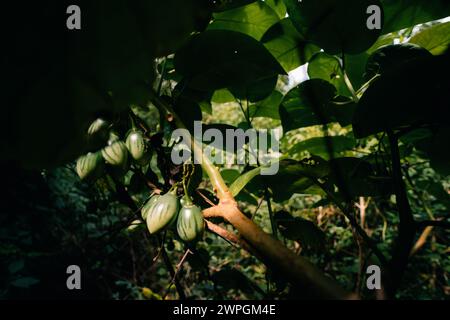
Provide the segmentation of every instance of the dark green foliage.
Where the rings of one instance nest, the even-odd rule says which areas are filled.
[[[354,132],[357,137],[362,137],[382,131],[398,129],[409,126],[432,125],[448,125],[449,111],[445,106],[450,101],[449,92],[446,88],[450,88],[450,82],[447,72],[450,68],[448,56],[426,56],[401,63],[383,73],[367,90],[362,97],[355,112],[353,123]],[[397,93],[404,92],[403,96]]]
[[[336,95],[336,90],[332,84],[320,79],[313,79],[304,82],[297,87],[293,89],[285,96],[281,105],[279,111],[283,126],[283,128],[286,132],[294,129],[316,125],[330,122],[330,118],[327,112],[328,106],[331,101]]]
[[[268,5],[264,2],[260,1],[256,1],[256,2],[237,8],[214,14],[212,21],[208,26],[208,30],[228,30],[240,32],[248,35],[258,40],[260,40],[266,31],[279,20],[279,17],[275,11]]]
[[[370,48],[380,35],[381,31],[376,29],[371,30],[365,26],[368,18],[367,9],[370,5],[376,5],[382,9],[381,3],[377,0],[347,0],[344,4],[337,0],[327,0],[323,1],[305,0],[301,1],[293,0],[285,0],[289,13],[294,25],[300,33],[330,54],[339,54],[343,53],[352,54],[356,54],[364,51]]]
[[[377,75],[380,75],[390,70],[394,70],[402,64],[417,59],[431,56],[429,51],[413,44],[403,44],[399,45],[389,45],[381,47],[373,53],[371,55],[368,59],[366,65],[365,80],[368,81]]]
[[[345,96],[350,96],[351,94],[344,80],[344,75],[341,68],[341,63],[338,58],[329,55],[323,52],[319,52],[314,55],[309,61],[308,68],[308,74],[311,79],[322,79],[329,82],[336,87],[338,94]]]
[[[282,234],[285,238],[290,240],[299,241],[303,246],[316,249],[321,249],[324,247],[325,235],[321,230],[310,221],[300,218],[296,218],[285,212],[277,212],[275,215],[275,219],[278,226]]]
[[[286,71],[290,71],[307,62],[315,52],[319,51],[319,47],[306,40],[295,28],[292,23],[291,19],[285,18],[274,25],[266,32],[261,40],[265,46],[280,63]]]
[[[316,179],[324,177],[329,173],[329,166],[324,160],[319,157],[312,157],[301,161],[287,160],[280,161],[280,170],[275,176],[267,176],[265,179],[273,193],[274,201],[281,201],[289,199],[294,193],[304,193],[307,189],[315,184]]]
[[[252,38],[238,32],[221,30],[211,30],[198,35],[193,36],[187,44],[176,53],[175,60],[175,66],[178,72],[187,78],[189,87],[200,90],[209,91],[224,88],[229,88],[245,92],[251,91],[251,88],[261,81],[270,79],[279,74],[285,73],[280,65],[260,43]],[[267,95],[271,93],[274,83],[272,87],[266,88]]]
[[[268,261],[264,250],[254,251],[252,240],[228,224],[229,219],[203,217],[202,210],[218,204],[234,205],[218,191],[212,167],[189,163],[172,163],[172,151],[180,145],[171,135],[180,126],[192,131],[194,122],[201,120],[204,134],[209,128],[223,134],[255,128],[274,129],[269,138],[281,135],[279,151],[270,141],[272,162],[280,169],[273,175],[263,175],[264,163],[214,163],[242,213],[255,224],[313,265],[344,288],[368,300],[377,296],[365,286],[367,264],[381,265],[387,297],[405,299],[448,299],[448,224],[450,204],[450,174],[448,142],[450,138],[449,22],[433,21],[450,15],[450,4],[441,0],[420,1],[366,0],[258,0],[214,1],[204,0],[81,1],[82,29],[69,31],[63,27],[66,4],[13,4],[1,20],[4,37],[3,77],[5,81],[1,151],[5,200],[0,202],[0,299],[58,298],[119,299],[310,299],[310,290],[291,281]],[[67,265],[79,265],[83,273],[83,291],[66,291]],[[367,29],[368,5],[379,5],[382,11],[382,30]],[[248,141],[236,139],[229,156],[250,153]],[[225,140],[214,152],[222,152],[232,141]],[[203,141],[212,148],[218,141]]]
[[[388,33],[429,21],[435,20],[446,17],[450,15],[450,4],[444,0],[428,0],[430,1],[412,0],[409,1],[405,0],[396,1],[392,0],[382,0],[382,2],[385,14],[385,19],[383,33]]]

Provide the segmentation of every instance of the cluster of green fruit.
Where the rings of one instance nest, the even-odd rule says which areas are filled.
[[[107,145],[97,152],[90,152],[78,158],[76,165],[76,169],[77,173],[82,180],[93,182],[104,174],[106,165],[110,166],[112,174],[118,173],[122,174],[126,173],[129,164],[130,156],[136,165],[144,166],[148,164],[151,158],[151,153],[145,137],[143,133],[134,127],[128,133],[125,142],[121,141],[117,135],[110,130],[110,125],[102,119],[98,119],[89,126],[88,135],[91,139],[100,136],[109,135]],[[150,199],[143,207],[141,213],[143,219],[147,224],[148,229],[152,235],[168,229],[176,224],[176,229],[180,239],[186,242],[198,241],[203,233],[204,229],[204,222],[202,213],[200,208],[192,203],[192,201],[187,194],[179,201],[176,195],[176,188],[163,195],[153,195]]]
[[[157,195],[152,196],[148,202],[143,207],[141,211],[142,218],[146,221],[149,232],[153,234],[166,230],[174,226],[176,220],[176,228],[179,238],[186,242],[192,242],[200,239],[204,230],[204,221],[201,209],[197,206],[193,204],[189,196],[184,196],[179,202],[175,190],[167,193],[161,196]]]
[[[145,165],[150,161],[151,153],[143,133],[136,128],[132,128],[127,135],[126,142],[121,141],[117,135],[113,132],[109,132],[109,138],[106,146],[99,151],[87,153],[78,158],[76,166],[77,175],[83,180],[93,181],[97,179],[103,174],[106,164],[110,165],[114,172],[125,173],[127,170],[130,156],[135,163],[139,165]],[[98,119],[90,125],[88,132],[88,137],[95,137],[99,135],[104,135],[107,130],[108,123],[102,119]]]

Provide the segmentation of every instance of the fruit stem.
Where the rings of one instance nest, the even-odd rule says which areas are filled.
[[[218,170],[213,164],[208,157],[204,155],[201,144],[194,139],[192,139],[190,134],[186,137],[189,144],[191,144],[192,149],[197,159],[201,159],[201,165],[209,177],[212,185],[217,194],[217,195],[220,200],[229,199],[230,195],[228,188]],[[170,114],[173,118],[176,126],[182,129],[186,129],[186,127],[179,117],[174,111],[172,107],[166,102],[162,99],[152,90],[150,94],[151,94],[151,100],[161,113],[166,113]]]
[[[134,120],[132,115],[130,114],[129,113],[130,123],[131,121],[131,126],[133,131],[137,129],[136,128],[135,120]]]
[[[177,189],[179,184],[178,182],[174,184],[173,184],[169,191],[167,192],[176,196],[177,194]]]
[[[342,58],[341,56],[342,62],[342,64],[340,64],[340,67],[343,75],[344,81],[346,85],[352,96],[354,102],[357,103],[359,102],[359,98],[348,76],[346,72],[345,54],[342,51]]]
[[[185,205],[191,206],[192,205],[192,201],[188,193],[188,190],[186,184],[186,177],[184,176],[182,180],[183,189],[184,191],[184,196],[183,196],[185,203]]]

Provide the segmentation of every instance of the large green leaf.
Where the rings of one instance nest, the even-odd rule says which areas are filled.
[[[280,19],[281,19],[285,18],[287,10],[283,0],[264,0],[265,3],[269,6],[276,12]]]
[[[239,128],[236,127],[228,124],[218,123],[214,123],[210,124],[202,124],[202,138],[204,138],[204,135],[206,131],[211,129],[215,131],[217,131],[217,133],[221,135],[222,143],[218,143],[215,139],[217,137],[213,135],[210,139],[210,141],[207,141],[203,140],[203,143],[208,145],[212,143],[212,146],[226,150],[228,145],[227,140],[228,136],[227,134],[227,130],[234,132]],[[237,152],[237,146],[235,142],[233,152]]]
[[[176,85],[173,90],[172,93],[172,97],[176,99],[181,96],[182,96],[191,100],[195,102],[199,103],[203,101],[210,101],[212,97],[212,93],[211,92],[207,92],[194,89],[193,88],[189,86],[189,82],[185,79],[181,79]]]
[[[269,97],[250,106],[250,117],[254,118],[255,117],[266,117],[274,119],[280,119],[279,112],[278,113],[279,106],[283,100],[283,96],[280,92],[275,90]]]
[[[326,109],[326,112],[332,120],[337,122],[343,127],[350,125],[352,122],[353,116],[357,106],[355,102],[350,98],[341,96],[337,96],[329,103]]]
[[[175,112],[182,115],[182,120],[187,129],[193,132],[194,126],[194,121],[202,121],[202,113],[199,104],[194,101],[183,95],[181,95],[176,99],[174,100],[172,104]]]
[[[319,52],[314,55],[311,59],[308,64],[308,74],[311,79],[322,79],[327,81],[334,85],[337,90],[338,94],[345,96],[352,96],[344,80],[344,76],[340,65],[340,61],[334,56],[329,55],[323,52]]]
[[[238,170],[234,169],[222,169],[220,172],[221,175],[223,179],[228,185],[232,184],[235,180],[239,178],[241,174],[240,173]]]
[[[287,200],[295,193],[305,193],[309,188],[315,184],[315,180],[326,176],[329,172],[329,167],[327,162],[321,158],[316,156],[311,157],[300,161],[290,160],[281,160],[279,166],[279,170],[277,174],[272,176],[265,176],[264,179],[265,183],[269,186],[272,191],[273,197],[275,201],[282,201]]]
[[[246,135],[246,131],[249,127],[236,127],[231,125],[219,123],[215,123],[211,124],[202,124],[202,128],[203,132],[202,135],[203,139],[207,130],[211,130],[208,132],[211,134],[208,138],[208,141],[203,140],[203,143],[210,145],[216,149],[219,149],[224,151],[228,151],[239,154],[244,151],[244,146],[248,145],[251,135]]]
[[[190,35],[193,31],[203,31],[208,24],[211,18],[211,13],[209,0],[166,0],[162,1],[156,0],[135,0],[133,1],[124,1],[131,9],[135,15],[135,20],[139,27],[140,31],[143,35],[147,45],[152,45],[155,56],[166,56],[176,51]],[[104,3],[108,6],[119,1],[91,1],[94,3]],[[89,11],[85,11],[93,20],[98,19],[98,16]],[[123,28],[123,20],[116,23],[118,29]],[[110,30],[110,36],[115,37],[117,33]],[[130,49],[122,43],[124,50]],[[110,18],[107,14],[105,18]],[[87,10],[85,7],[81,9]],[[118,10],[117,13],[122,14]],[[89,25],[88,29],[92,27]]]
[[[277,84],[278,76],[274,75],[274,76],[260,80],[254,82],[244,86],[231,87],[230,90],[231,92],[236,98],[243,99],[253,102],[259,101],[264,99],[268,97],[274,90]]]
[[[425,124],[448,124],[450,113],[448,108],[450,81],[448,75],[449,65],[448,56],[429,56],[408,61],[396,67],[387,71],[371,84],[359,101],[353,120],[353,128],[356,137],[364,137],[378,132]]]
[[[345,66],[346,72],[355,90],[357,90],[364,84],[364,80],[363,75],[364,77],[365,68],[367,60],[370,55],[366,52],[360,54],[354,55],[347,55],[345,58]]]
[[[389,177],[377,177],[371,164],[363,159],[357,158],[346,157],[344,158],[338,158],[330,160],[330,164],[331,172],[330,179],[339,189],[340,194],[344,196],[344,198],[350,198],[360,196],[377,196],[390,194],[392,191],[392,182]]]
[[[427,50],[422,48],[419,46],[411,44],[398,44],[396,45],[390,45],[384,46],[380,48],[376,51],[368,58],[366,66],[366,71],[364,77],[367,81],[373,77],[378,74],[382,74],[388,70],[396,68],[400,66],[400,65],[409,61],[424,57],[432,55]]]
[[[384,12],[384,21],[383,34],[414,26],[418,24],[450,16],[450,2],[446,0],[382,0]]]
[[[419,150],[423,151],[430,160],[430,164],[436,171],[444,176],[450,175],[450,148],[446,147],[449,143],[450,139],[450,127],[445,127],[435,131],[433,135],[415,143],[415,145]]]
[[[323,247],[325,242],[325,234],[312,222],[308,220],[303,219],[299,217],[294,217],[286,212],[282,211],[278,212],[274,215],[275,220],[282,235],[287,239],[297,241],[305,248],[311,248],[318,249]]]
[[[312,79],[301,83],[301,84],[290,91],[288,93],[284,98],[279,110],[280,117],[282,121],[283,130],[286,132],[299,128],[331,122],[331,120],[327,115],[325,108],[336,95],[336,90],[333,85],[321,79]]]
[[[368,7],[372,5],[378,5],[381,10],[381,4],[379,0],[347,0],[344,2],[337,0],[304,0],[300,1],[294,0],[285,0],[289,15],[293,21],[296,28],[308,39],[314,42],[328,53],[333,54],[349,53],[354,54],[362,52],[370,48],[380,35],[382,29],[369,29],[367,26],[367,21],[370,16],[367,12]]]
[[[213,14],[213,22],[208,26],[208,30],[228,30],[241,32],[253,37],[259,41],[261,38],[268,29],[279,20],[277,13],[265,3],[261,1],[258,1],[244,6],[218,13]]]
[[[350,79],[355,90],[358,90],[362,85],[365,82],[363,76],[364,76],[367,60],[372,53],[381,47],[385,45],[393,44],[395,39],[398,36],[394,33],[392,33],[381,36],[374,45],[366,51],[366,52],[354,55],[345,55],[345,69],[347,74]]]
[[[208,92],[196,90],[188,86],[188,81],[181,79],[174,88],[172,92],[172,96],[175,101],[180,100],[182,105],[185,100],[188,107],[192,107],[195,111],[195,119],[202,117],[198,115],[198,109],[204,112],[211,114],[212,112],[211,100],[212,98],[212,92]],[[178,111],[184,115],[182,109]],[[194,117],[189,117],[190,120],[194,119]]]
[[[430,51],[433,55],[437,55],[442,54],[448,49],[450,42],[450,21],[445,23],[440,23],[426,29],[412,37],[409,42],[416,44]]]
[[[265,46],[276,58],[286,71],[290,71],[305,63],[310,59],[312,55],[320,50],[317,46],[306,40],[304,38],[295,28],[292,23],[291,19],[287,18],[280,21],[274,25],[266,32],[261,40]]]
[[[442,146],[447,144],[450,139],[450,129],[445,127],[441,128],[434,128],[434,130],[422,128],[413,130],[401,136],[400,137],[400,141],[407,147],[414,146],[419,152],[420,156],[430,159],[431,166],[439,173],[445,176],[450,174],[448,163],[450,158],[450,149]],[[446,197],[450,197],[448,193]],[[439,193],[439,190],[435,191]]]
[[[237,196],[244,187],[255,177],[259,175],[261,171],[261,167],[258,167],[248,171],[234,179],[232,184],[229,189],[229,190],[233,196]]]
[[[211,99],[211,102],[218,103],[223,103],[234,102],[237,100],[236,99],[231,92],[227,89],[220,89],[215,91]]]
[[[256,0],[214,0],[216,1],[212,1],[212,7],[214,12],[220,12],[240,7],[258,1]]]
[[[355,145],[355,139],[345,136],[331,136],[329,137],[318,137],[305,140],[300,142],[296,144],[287,151],[288,156],[293,156],[299,154],[303,154],[306,152],[310,154],[319,156],[325,159],[335,158],[336,156],[345,151],[352,149]],[[331,149],[330,151],[329,145],[331,145]],[[330,155],[332,151],[332,155]]]
[[[175,64],[176,70],[188,80],[189,86],[195,89],[207,91],[211,91],[224,88],[237,88],[244,89],[261,81],[271,79],[279,74],[284,74],[285,72],[279,64],[263,45],[250,36],[237,32],[225,30],[209,30],[197,35],[192,36],[189,42],[179,50],[175,56]]]

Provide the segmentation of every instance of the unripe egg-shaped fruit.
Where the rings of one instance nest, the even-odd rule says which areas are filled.
[[[197,206],[193,205],[187,205],[183,206],[179,213],[177,221],[177,230],[178,234],[183,241],[187,242],[191,242],[199,239],[203,233],[204,229],[204,220],[201,209]]]
[[[179,206],[179,202],[176,196],[172,193],[168,193],[156,199],[157,200],[152,206],[148,213],[146,221],[149,232],[153,234],[166,229],[172,225],[176,220],[178,214]]]

